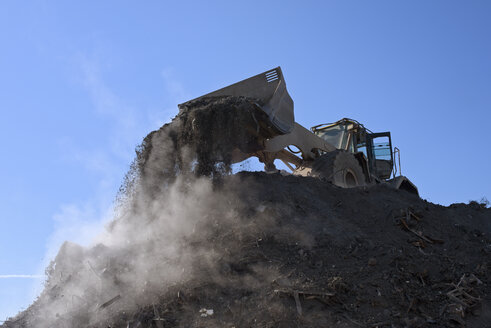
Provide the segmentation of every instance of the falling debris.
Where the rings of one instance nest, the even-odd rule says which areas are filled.
[[[100,309],[103,309],[109,306],[121,298],[121,297],[122,296],[118,295],[116,296],[104,303],[100,306]]]

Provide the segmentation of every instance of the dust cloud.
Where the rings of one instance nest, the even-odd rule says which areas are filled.
[[[28,326],[43,327],[85,327],[89,325],[96,325],[108,320],[122,309],[129,314],[144,305],[155,304],[171,287],[191,281],[197,284],[203,279],[203,272],[218,277],[215,263],[224,256],[224,248],[216,248],[210,241],[217,230],[230,231],[241,225],[241,214],[237,211],[239,200],[233,194],[215,190],[221,178],[231,172],[231,154],[235,148],[247,152],[259,149],[257,136],[252,137],[243,128],[257,121],[254,115],[263,115],[249,99],[228,97],[201,101],[182,111],[172,122],[149,134],[137,149],[137,156],[132,164],[119,193],[115,217],[90,248],[84,248],[73,243],[65,242],[56,257],[46,270],[47,278],[43,292],[30,308],[20,315],[20,322]],[[234,242],[225,247],[227,253],[236,249]],[[215,103],[211,109],[203,110],[211,102]]]

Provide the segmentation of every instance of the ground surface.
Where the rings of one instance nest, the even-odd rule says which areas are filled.
[[[261,114],[246,99],[234,98],[199,104],[181,114],[170,124],[150,134],[144,141],[122,191],[119,214],[93,247],[86,249],[67,242],[47,271],[49,276],[43,293],[30,308],[5,323],[2,327],[332,327],[491,327],[491,209],[477,203],[460,204],[444,207],[429,203],[410,193],[391,189],[383,185],[343,189],[316,178],[254,172],[228,174],[230,146],[217,147],[213,140],[222,140],[223,132],[234,147],[250,151],[257,147],[253,139],[247,140],[250,131],[230,133],[229,127],[239,130],[244,119],[251,126]]]

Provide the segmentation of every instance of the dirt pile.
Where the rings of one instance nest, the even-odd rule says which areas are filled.
[[[461,204],[445,207],[429,203],[409,193],[390,189],[382,185],[351,189],[342,189],[315,178],[248,172],[230,175],[231,152],[235,149],[250,151],[261,147],[251,135],[265,135],[257,121],[259,113],[249,99],[229,98],[200,101],[177,116],[173,122],[146,136],[123,190],[119,214],[91,249],[66,243],[49,269],[45,290],[31,307],[6,323],[2,327],[375,327],[446,327],[453,326],[488,327],[491,320],[490,264],[491,260],[491,210],[477,203]]]

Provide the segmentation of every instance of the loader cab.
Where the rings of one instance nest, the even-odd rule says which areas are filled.
[[[344,118],[334,123],[318,125],[311,128],[312,132],[326,141],[335,147],[353,153],[359,162],[367,176],[373,175],[379,179],[384,180],[390,179],[393,169],[393,155],[390,132],[374,133],[367,129],[360,123],[352,119]]]
[[[331,124],[324,124],[312,127],[311,129],[313,133],[320,137],[330,144],[338,149],[342,149],[353,153],[356,152],[356,140],[355,136],[357,128],[357,122],[347,119],[343,119],[339,121]]]

